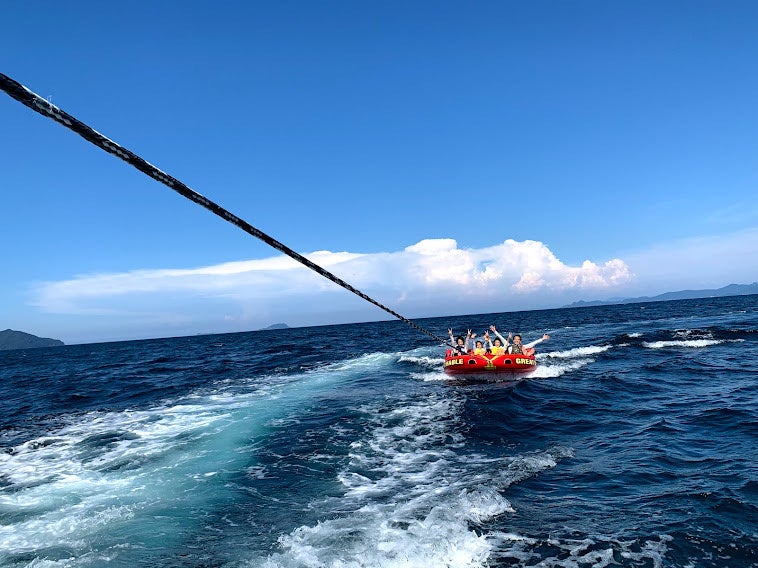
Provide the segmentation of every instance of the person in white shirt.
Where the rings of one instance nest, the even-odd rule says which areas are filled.
[[[454,351],[458,354],[463,354],[469,351],[469,343],[472,336],[471,330],[468,330],[467,335],[465,339],[461,336],[454,338],[452,328],[449,328],[448,332],[450,337],[451,345]]]

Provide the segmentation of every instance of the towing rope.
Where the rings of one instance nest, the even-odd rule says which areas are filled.
[[[242,219],[219,205],[193,190],[186,185],[90,127],[4,74],[0,73],[0,88],[10,96],[36,112],[54,120],[109,153],[114,155],[188,199],[207,209],[218,216],[290,257],[324,277],[371,303],[442,344],[449,345],[446,341],[365,294],[348,283]]]

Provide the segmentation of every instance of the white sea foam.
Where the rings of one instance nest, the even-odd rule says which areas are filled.
[[[251,453],[238,451],[241,444],[250,448],[273,427],[289,424],[299,406],[309,401],[320,388],[330,390],[343,379],[394,361],[394,355],[371,354],[296,376],[276,376],[230,391],[195,393],[177,402],[138,411],[94,412],[70,418],[68,425],[0,453],[0,515],[5,519],[0,526],[0,566],[22,554],[36,566],[49,562],[69,566],[100,564],[115,554],[123,562],[140,549],[170,549],[198,522],[192,512],[208,510],[208,502],[219,499],[227,489],[225,474],[247,468],[258,480],[266,477],[267,470],[250,465]],[[123,542],[130,542],[130,550],[121,549]]]
[[[594,362],[595,359],[587,358],[585,359],[577,359],[569,362],[553,363],[542,363],[532,372],[524,376],[525,379],[533,379],[554,378],[559,377],[565,374],[579,369]]]
[[[612,345],[603,345],[601,346],[592,346],[572,348],[572,349],[561,351],[554,351],[537,354],[537,359],[570,359],[583,358],[605,352],[611,349]]]
[[[704,339],[712,338],[712,334],[708,331],[701,330],[697,329],[677,329],[674,334],[677,337],[684,338],[688,338],[693,337],[697,339],[706,338]]]
[[[420,380],[426,382],[442,382],[450,380],[450,376],[445,373],[441,370],[436,371],[432,371],[423,373],[410,373],[410,377],[416,380]]]
[[[184,449],[221,427],[221,423],[228,420],[228,414],[210,404],[205,407],[189,404],[137,412],[91,413],[48,436],[29,441],[0,456],[0,475],[10,487],[0,495],[0,510],[15,520],[0,526],[0,549],[9,554],[27,553],[51,547],[67,549],[76,554],[89,550],[96,534],[134,518],[135,511],[162,499],[171,499],[177,491],[188,490],[190,485],[202,485],[205,481],[190,477],[185,466],[197,456]],[[191,469],[201,474],[210,471],[195,462]]]
[[[723,343],[726,342],[722,340],[706,339],[694,339],[690,340],[674,340],[666,341],[644,342],[642,346],[653,349],[657,349],[681,347],[690,348],[702,348]]]
[[[545,540],[516,538],[506,534],[501,534],[502,548],[498,550],[497,559],[511,565],[514,558],[521,565],[560,568],[602,568],[619,565],[615,558],[619,556],[632,562],[634,566],[649,566],[653,568],[661,568],[664,564],[665,555],[668,548],[667,543],[673,539],[667,535],[640,541],[636,539],[621,540],[617,538],[595,535],[581,540],[551,537]]]
[[[573,348],[568,350],[539,353],[536,356],[539,364],[535,370],[524,377],[530,379],[555,378],[579,369],[592,363],[596,360],[591,356],[606,352],[611,349],[612,345],[603,345],[599,346],[590,346]]]
[[[441,368],[444,362],[444,357],[420,356],[416,356],[408,354],[402,354],[398,359],[399,362],[409,362],[422,367],[435,368]]]
[[[348,466],[337,475],[345,490],[341,497],[312,504],[313,508],[324,512],[324,519],[313,525],[304,525],[279,538],[280,552],[263,559],[249,561],[251,566],[292,568],[306,566],[343,567],[469,567],[486,566],[498,538],[471,527],[501,515],[514,513],[514,508],[502,493],[506,488],[555,465],[562,458],[571,455],[571,450],[561,449],[517,456],[487,457],[465,452],[461,415],[465,397],[453,391],[439,391],[426,397],[373,404],[361,408],[368,425],[364,438],[351,442]]]
[[[326,365],[318,369],[306,374],[309,375],[328,376],[335,372],[359,372],[362,370],[374,370],[377,368],[394,363],[396,354],[377,352],[372,353],[367,353],[359,357],[345,360]]]
[[[246,470],[252,480],[265,480],[274,474],[265,467],[250,464],[250,452],[239,452],[241,442],[247,447],[269,427],[284,428],[293,423],[297,406],[310,398],[318,387],[333,389],[342,378],[396,362],[397,355],[371,354],[296,377],[282,378],[245,393],[218,392],[187,397],[185,401],[142,411],[94,413],[73,419],[68,426],[13,448],[12,453],[0,454],[0,475],[14,488],[0,504],[0,514],[14,515],[12,521],[0,527],[0,565],[4,565],[4,554],[40,554],[28,566],[104,565],[115,560],[127,566],[130,551],[121,546],[145,547],[145,541],[131,538],[139,526],[140,539],[152,538],[175,551],[179,540],[194,529],[195,511],[208,511],[207,498],[223,499],[225,472]],[[539,542],[521,535],[486,531],[480,526],[497,517],[516,513],[507,498],[508,488],[555,466],[573,453],[566,447],[522,454],[483,456],[467,451],[462,414],[466,400],[461,391],[423,386],[424,396],[396,396],[356,408],[366,429],[349,446],[348,461],[336,477],[344,489],[340,495],[311,503],[312,509],[324,512],[320,522],[307,524],[279,537],[280,552],[250,561],[250,565],[273,567],[400,567],[437,566],[474,567],[496,565],[498,558],[539,558]],[[542,557],[544,566],[603,566],[604,557],[590,547],[563,558]],[[579,358],[537,368],[562,373],[589,363],[592,359]],[[42,560],[46,547],[64,550],[59,560]],[[181,520],[165,520],[166,509],[181,511]],[[621,548],[626,553],[653,557],[635,549]],[[420,374],[447,377],[441,372]]]

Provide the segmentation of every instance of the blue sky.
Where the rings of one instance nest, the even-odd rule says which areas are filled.
[[[50,101],[404,315],[416,317],[554,307],[577,300],[650,295],[677,289],[715,287],[758,280],[758,72],[758,4],[750,1],[595,1],[573,2],[309,2],[3,2],[0,70]],[[312,325],[386,319],[386,313],[283,259],[278,253],[3,94],[0,111],[2,279],[0,283],[0,329],[12,328],[73,343],[257,329],[278,322]]]

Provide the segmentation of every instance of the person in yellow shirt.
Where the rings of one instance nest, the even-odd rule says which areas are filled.
[[[488,345],[490,353],[495,356],[499,356],[505,354],[506,347],[503,344],[501,338],[497,337],[493,340],[490,340],[488,335]]]
[[[474,356],[475,355],[482,356],[487,352],[486,351],[484,347],[484,342],[481,340],[476,340],[475,343],[475,347],[473,351]]]
[[[491,342],[490,349],[493,355],[501,355],[505,354],[507,349],[509,346],[509,341],[511,337],[511,334],[509,334],[507,339],[505,338],[499,333],[494,325],[490,325],[490,329],[497,337]]]

